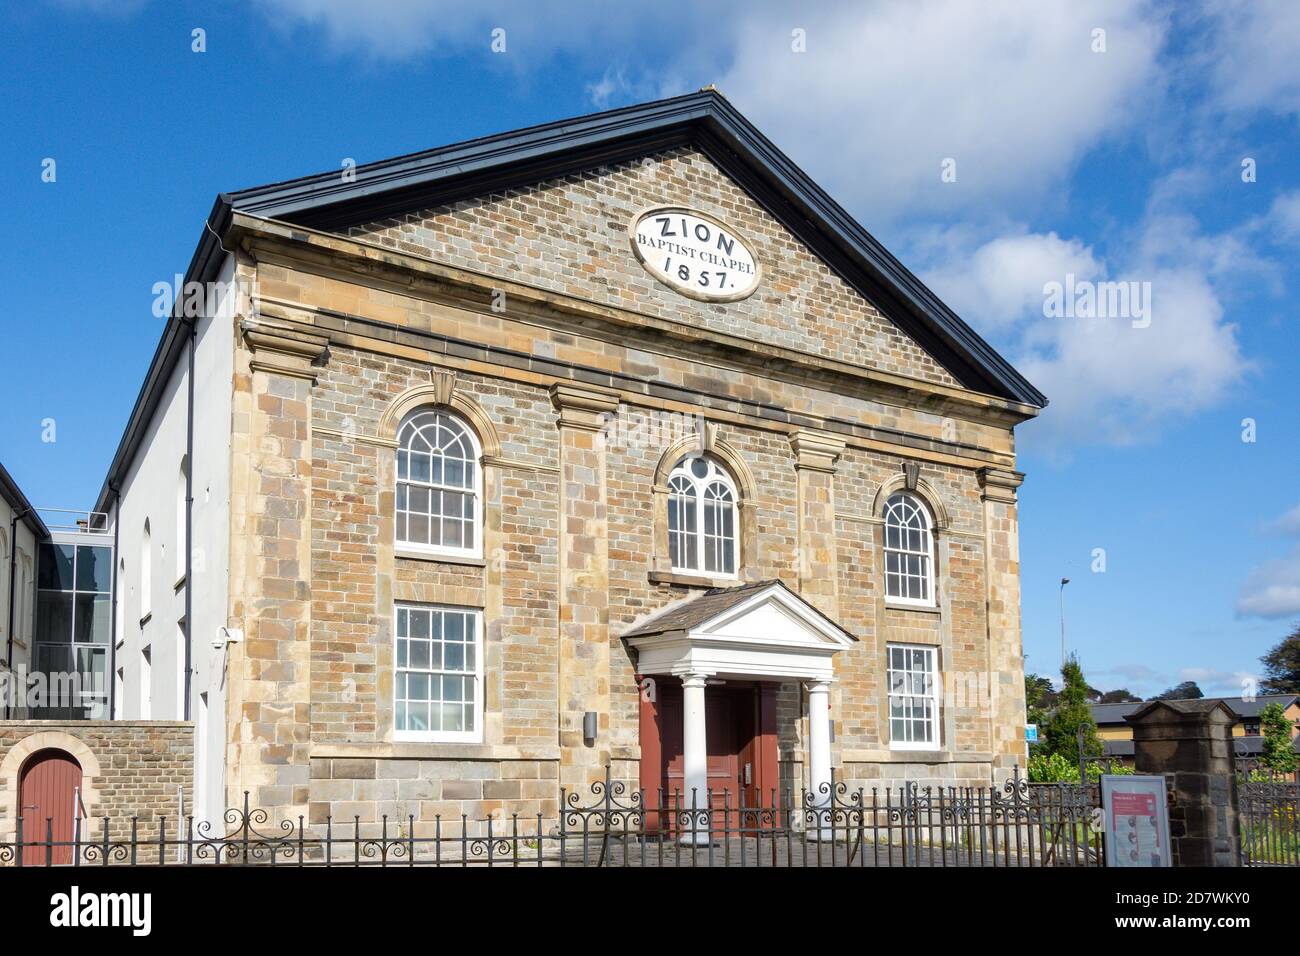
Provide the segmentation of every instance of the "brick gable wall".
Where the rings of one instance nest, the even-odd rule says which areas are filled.
[[[798,350],[949,385],[958,384],[946,370],[839,277],[702,153],[683,148],[522,188],[351,228],[349,235],[390,248],[587,299]],[[746,300],[722,305],[698,302],[665,289],[629,254],[628,221],[647,207],[685,203],[714,215],[747,237],[763,267],[763,280],[757,292]]]

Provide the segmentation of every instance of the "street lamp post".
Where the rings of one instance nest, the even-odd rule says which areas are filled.
[[[1060,583],[1060,616],[1061,638],[1061,664],[1063,669],[1066,659],[1066,628],[1065,615],[1064,592],[1065,586],[1070,583],[1070,579],[1063,577]]]

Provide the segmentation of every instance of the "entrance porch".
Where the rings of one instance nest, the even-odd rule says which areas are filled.
[[[815,837],[828,827],[823,811],[830,803],[831,771],[830,685],[834,679],[833,655],[854,642],[852,636],[777,580],[708,591],[655,615],[623,635],[636,651],[642,690],[640,715],[641,787],[646,795],[658,794],[656,811],[671,810],[684,842],[708,843],[714,830],[727,827],[727,816],[744,808],[774,808],[778,805],[777,690],[781,683],[796,682],[806,691],[809,786],[816,815],[808,818]]]

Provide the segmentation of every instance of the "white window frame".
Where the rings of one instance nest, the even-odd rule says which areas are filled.
[[[934,526],[929,509],[920,497],[906,492],[898,492],[890,495],[885,504],[882,525],[884,563],[883,567],[885,598],[887,604],[934,608],[938,606],[937,595],[936,555]],[[908,500],[920,515],[924,525],[926,547],[923,552],[906,548],[890,548],[889,543],[890,514],[894,511],[893,501],[899,497]],[[890,594],[889,557],[890,553],[924,557],[926,598],[919,598]],[[906,525],[900,527],[907,531]]]
[[[406,414],[398,428],[399,444],[394,457],[394,538],[396,550],[440,556],[479,558],[483,555],[484,522],[483,517],[483,456],[481,442],[475,430],[465,418],[443,407],[437,406],[422,406]],[[462,428],[469,441],[474,468],[473,488],[456,487],[401,479],[396,455],[405,449],[400,443],[400,437],[412,419],[423,414],[438,414],[446,416]],[[402,484],[430,489],[430,491],[450,491],[471,495],[473,503],[472,526],[475,544],[471,547],[454,547],[404,540],[398,534],[398,489]]]
[[[668,520],[669,559],[673,571],[681,574],[723,579],[738,579],[742,559],[739,505],[739,495],[735,481],[723,464],[711,456],[688,455],[675,465],[668,478],[670,515],[673,498],[684,497],[672,489],[675,483],[686,483],[690,490],[690,500],[695,512],[695,528],[693,532],[678,532],[687,539],[697,567],[682,565],[672,560],[672,535],[671,516]],[[733,566],[731,571],[710,571],[705,566],[706,549],[708,545],[705,516],[707,491],[715,483],[722,484],[731,496],[732,553]],[[702,459],[710,465],[710,471],[702,478],[696,477],[691,470],[692,462]]]
[[[483,613],[481,609],[459,606],[402,601],[394,603],[393,620],[393,671],[394,679],[392,703],[393,740],[433,742],[466,743],[482,743],[483,737],[485,682],[483,678],[484,658],[484,628]],[[459,675],[472,677],[475,692],[474,709],[474,729],[470,731],[418,731],[397,729],[397,677],[399,671],[411,669],[398,666],[398,614],[402,609],[426,612],[450,612],[468,615],[474,626],[475,665],[473,672]],[[453,673],[449,672],[427,671],[431,673]]]
[[[939,650],[936,646],[898,643],[888,643],[886,647],[886,726],[891,750],[934,751],[941,749],[942,723],[940,689]],[[918,699],[927,699],[931,701],[932,716],[929,722],[932,729],[931,742],[895,740],[893,732],[893,702],[895,698]],[[893,653],[897,649],[909,655],[914,652],[921,651],[928,662],[927,672],[930,676],[930,693],[926,695],[907,693],[894,693],[894,679]],[[903,672],[907,674],[914,673],[908,661]]]

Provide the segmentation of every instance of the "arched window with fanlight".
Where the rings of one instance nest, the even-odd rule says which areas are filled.
[[[396,542],[400,547],[433,553],[460,555],[477,555],[481,553],[481,450],[476,434],[457,416],[441,408],[420,408],[406,416],[399,427],[396,476],[395,531]]]
[[[668,538],[672,570],[723,576],[735,576],[738,557],[737,491],[732,477],[711,457],[692,456],[684,459],[672,470],[668,482]]]
[[[887,500],[884,513],[884,545],[886,596],[888,600],[901,603],[933,606],[935,601],[932,521],[928,511],[917,496],[906,493],[896,493]]]

